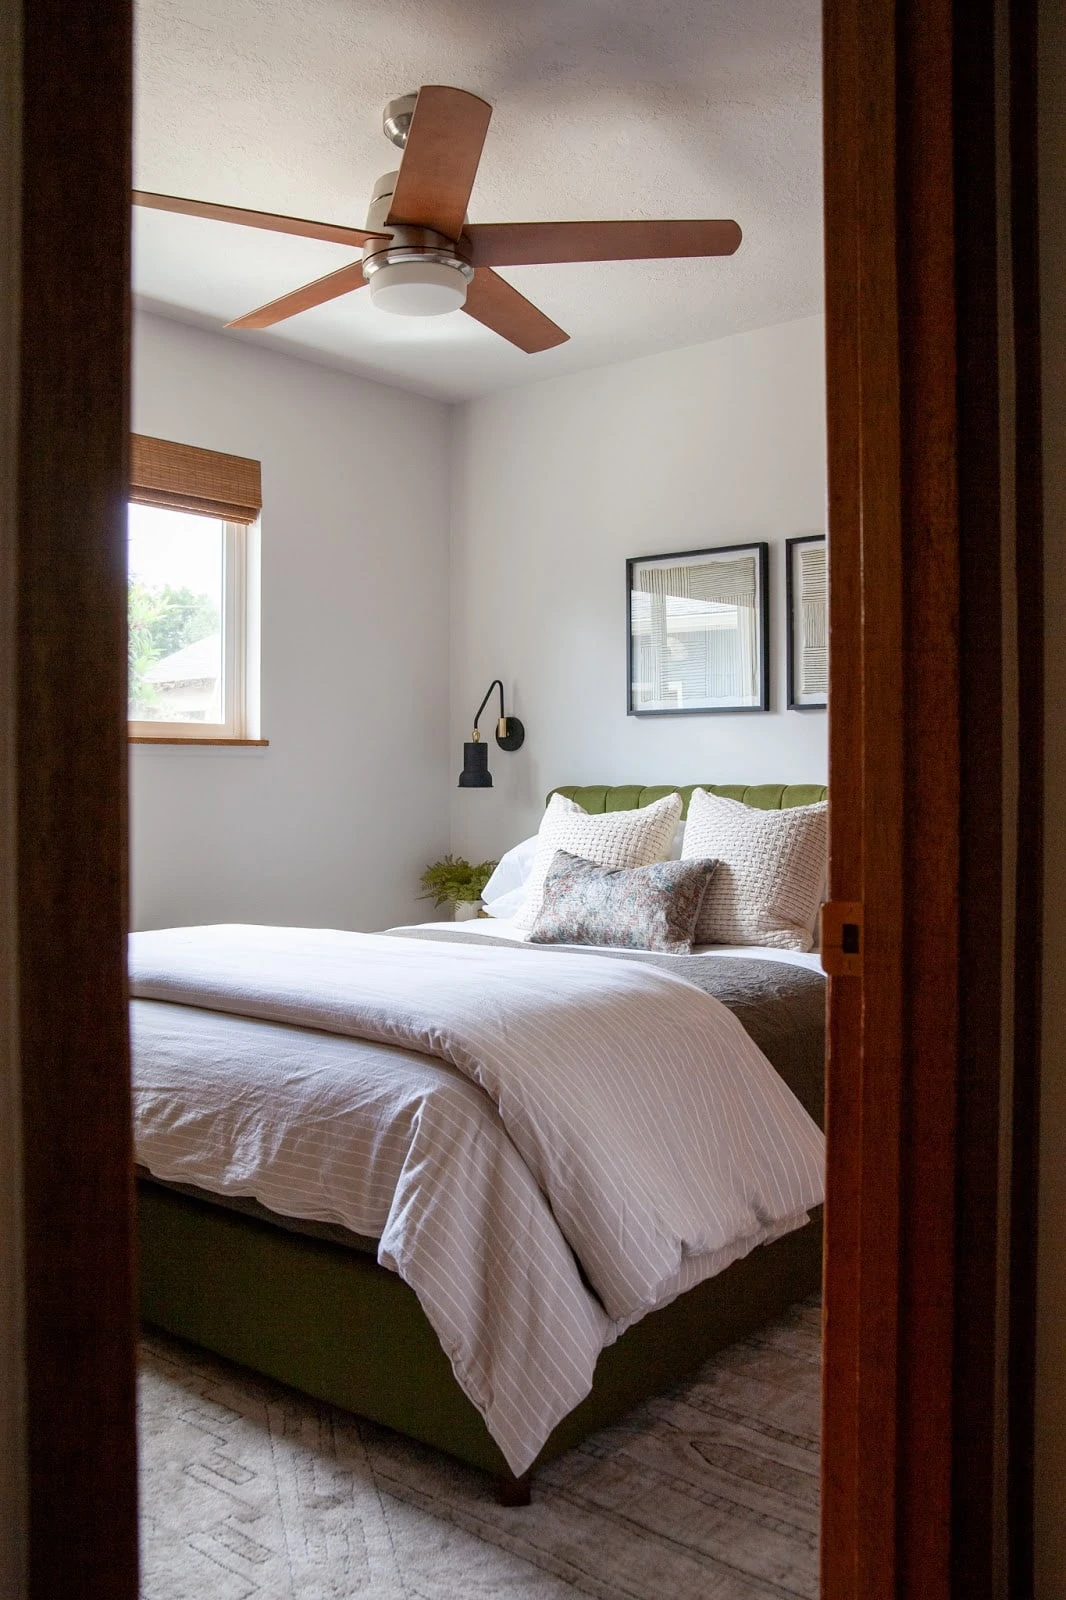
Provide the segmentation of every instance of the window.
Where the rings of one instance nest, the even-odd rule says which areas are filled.
[[[129,735],[138,741],[223,741],[262,742],[258,740],[258,514],[261,503],[258,462],[135,435],[132,442],[128,543],[129,672]]]

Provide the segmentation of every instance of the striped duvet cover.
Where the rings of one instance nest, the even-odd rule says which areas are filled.
[[[219,927],[159,931],[131,937],[136,1156],[155,1176],[223,1194],[248,1195],[280,1214],[329,1221],[380,1239],[378,1259],[413,1287],[466,1392],[517,1475],[533,1461],[553,1428],[589,1391],[597,1356],[626,1326],[767,1240],[800,1225],[822,1196],[823,1136],[730,1011],[691,984],[657,967],[582,953],[564,961],[547,951],[297,929]]]

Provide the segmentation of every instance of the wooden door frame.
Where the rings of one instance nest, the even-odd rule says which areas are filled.
[[[1031,1593],[1032,1407],[1039,951],[1020,919],[1039,925],[1042,642],[1035,173],[1035,25],[1031,0],[825,0],[824,28],[830,545],[830,898],[863,907],[863,975],[830,979],[823,1449],[823,1594],[830,1600],[933,1599]]]
[[[1030,1],[826,0],[825,87],[832,666],[831,756],[832,898],[864,904],[864,977],[831,980],[823,1594],[833,1600],[984,1595],[1006,1559],[1023,1594],[1030,1499],[1032,1286],[1038,964],[1016,944],[1013,1212],[1009,1521],[1000,1514],[1000,1481],[980,1464],[1003,1430],[994,1406],[996,1284],[983,1231],[998,1221],[988,1157],[999,1157],[1001,972],[991,970],[989,929],[1011,930],[1000,886],[1004,754],[1000,682],[971,646],[1001,635],[1000,545],[1009,508],[1001,466],[1003,304],[990,303],[989,247],[1004,208],[994,129],[996,22],[1007,16],[1014,81],[1013,374],[1017,390],[1015,472],[1018,570],[1031,580],[1040,563],[1034,213],[1019,198],[1031,160],[1033,48]],[[0,580],[19,583],[17,688],[12,729],[18,756],[16,994],[25,1186],[29,1594],[135,1600],[136,1560],[129,1114],[124,974],[126,765],[123,543],[127,422],[131,39],[129,0],[73,8],[23,0],[24,166],[19,498],[14,540],[0,551]],[[1040,588],[1023,589],[1020,806],[1029,906],[1039,883]]]
[[[132,21],[130,0],[101,0],[73,8],[56,0],[22,0],[22,177],[16,503],[12,538],[3,541],[3,582],[15,591],[14,694],[3,701],[16,759],[16,814],[3,842],[15,865],[14,938],[22,1161],[26,1460],[25,1591],[36,1600],[136,1600],[137,1560],[132,1174],[125,968],[126,894],[126,557]]]

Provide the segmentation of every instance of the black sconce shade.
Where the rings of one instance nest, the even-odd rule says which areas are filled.
[[[488,768],[488,753],[486,744],[481,741],[478,725],[478,720],[494,689],[499,688],[499,715],[496,728],[496,742],[503,751],[514,752],[524,743],[524,726],[517,717],[506,717],[502,681],[497,679],[492,682],[475,715],[472,740],[464,743],[464,766],[457,785],[464,788],[493,787],[493,780]]]
[[[493,787],[493,780],[488,768],[488,754],[487,747],[483,742],[464,742],[464,766],[458,781],[458,787]]]

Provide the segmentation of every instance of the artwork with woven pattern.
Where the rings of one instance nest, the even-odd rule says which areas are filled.
[[[759,810],[696,788],[690,802],[683,847],[683,859],[714,858],[719,864],[707,888],[697,926],[697,943],[764,946],[805,951],[812,949],[814,929],[825,883],[827,859],[827,805],[823,803],[774,811]]]
[[[801,695],[826,697],[828,693],[828,632],[827,549],[823,543],[802,549],[800,556],[800,667],[801,671],[799,688]]]
[[[605,867],[630,868],[665,860],[669,855],[674,834],[681,812],[681,797],[673,794],[640,809],[591,815],[573,809],[574,803],[554,794],[540,823],[537,850],[527,888],[526,900],[512,921],[516,930],[532,931],[543,900],[545,880],[557,850],[563,850]]]
[[[717,864],[712,861],[664,861],[628,869],[606,868],[558,849],[546,879],[542,906],[530,936],[531,943],[566,943],[690,954],[702,899]]]

